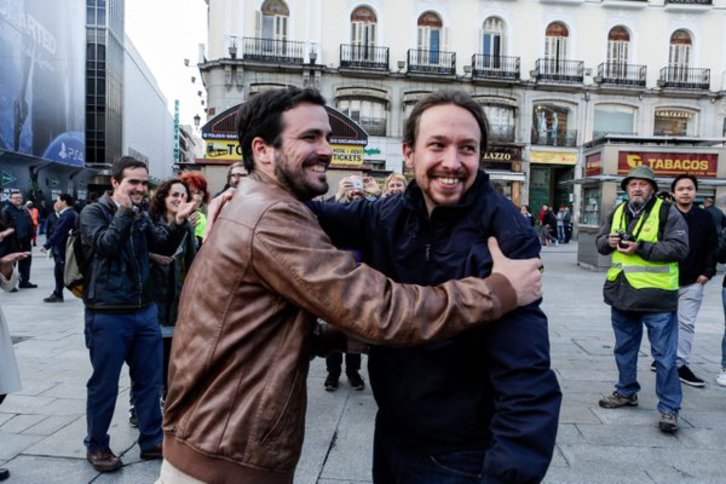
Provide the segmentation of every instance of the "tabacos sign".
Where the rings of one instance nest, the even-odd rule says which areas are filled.
[[[669,176],[674,176],[685,173],[701,177],[717,177],[718,154],[712,153],[683,153],[661,152],[627,151],[620,151],[618,155],[618,174],[627,174],[631,168],[641,165],[649,166],[656,175]]]

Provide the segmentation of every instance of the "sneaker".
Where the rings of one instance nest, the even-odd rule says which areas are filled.
[[[347,373],[348,379],[351,385],[355,390],[360,391],[364,390],[365,386],[364,380],[363,380],[358,371]]]
[[[162,443],[160,442],[152,447],[145,450],[141,450],[140,455],[141,460],[158,460],[163,459]]]
[[[659,429],[663,432],[670,433],[675,433],[678,429],[678,419],[677,414],[660,413],[660,418],[658,423]]]
[[[717,384],[720,386],[726,387],[726,368],[724,368],[719,375],[717,375],[715,379]]]
[[[22,289],[32,288],[36,288],[39,287],[35,284],[28,282],[21,282],[18,287]]]
[[[121,459],[116,456],[109,448],[99,450],[95,451],[87,450],[87,459],[98,472],[111,472],[117,470],[123,465]]]
[[[650,365],[650,369],[652,372],[656,372],[656,362],[654,361],[652,361]]]
[[[62,296],[58,296],[55,294],[51,294],[50,296],[43,299],[43,302],[50,303],[60,303],[64,302],[64,298]]]
[[[134,406],[129,407],[129,416],[128,421],[130,426],[134,428],[138,428],[138,418]]]
[[[678,368],[678,373],[680,381],[685,384],[695,387],[705,387],[705,382],[694,374],[686,364]]]
[[[339,375],[333,372],[329,372],[327,377],[324,383],[325,390],[331,392],[337,390],[339,385]]]
[[[600,407],[612,409],[613,408],[619,408],[625,406],[638,406],[638,400],[637,393],[627,396],[623,395],[616,391],[615,391],[610,395],[606,396],[599,400]]]
[[[0,468],[0,481],[3,481],[9,478],[10,474],[9,470],[5,468]]]

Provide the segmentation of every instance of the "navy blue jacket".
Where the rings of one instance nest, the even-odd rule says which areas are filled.
[[[561,394],[555,374],[550,368],[547,319],[537,303],[511,311],[498,321],[463,333],[445,341],[410,348],[372,347],[369,356],[369,371],[373,392],[379,407],[378,422],[386,436],[412,452],[434,454],[459,450],[486,449],[483,482],[538,482],[544,477],[552,456],[557,431]],[[362,250],[364,261],[398,282],[431,285],[468,276],[486,277],[491,272],[492,260],[486,244],[487,237],[495,236],[505,254],[512,258],[538,257],[541,246],[530,224],[509,201],[494,191],[485,173],[480,171],[473,186],[468,190],[460,203],[452,206],[437,206],[428,217],[421,190],[413,182],[405,193],[373,202],[359,201],[348,204],[317,202],[309,204],[317,214],[323,228],[338,246],[357,246]]]
[[[3,217],[4,215],[6,225],[15,229],[15,235],[18,239],[27,241],[32,238],[34,231],[33,221],[25,206],[17,207],[11,203],[7,203],[3,210]]]
[[[78,213],[71,207],[63,210],[60,216],[54,221],[51,235],[43,246],[47,249],[52,249],[52,254],[56,257],[64,257],[66,244],[69,233],[75,226]]]
[[[80,231],[84,252],[92,255],[87,282],[84,286],[84,303],[86,308],[101,311],[131,310],[143,308],[153,303],[149,251],[170,255],[178,246],[185,232],[183,225],[171,227],[154,224],[145,211],[137,215],[130,209],[117,209],[115,202],[107,195],[103,195],[98,202],[85,206],[80,215]]]

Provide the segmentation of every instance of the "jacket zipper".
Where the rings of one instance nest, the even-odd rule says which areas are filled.
[[[137,276],[138,280],[138,306],[141,307],[142,301],[142,284],[141,279],[140,268],[137,263],[136,255],[133,240],[133,235],[134,229],[133,224],[130,235],[130,239],[131,251],[132,251],[131,256],[133,263],[136,267]]]
[[[430,258],[431,244],[426,244],[425,247],[425,258],[426,262],[430,262]]]

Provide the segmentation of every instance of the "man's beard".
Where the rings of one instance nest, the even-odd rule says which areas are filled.
[[[311,156],[301,163],[298,171],[293,171],[290,167],[289,159],[282,152],[275,152],[275,174],[279,182],[299,200],[304,201],[310,200],[317,196],[327,193],[329,187],[327,181],[322,183],[322,185],[314,185],[306,180],[305,171],[305,166],[312,163],[321,161],[326,163],[330,160],[320,158],[316,156]]]

